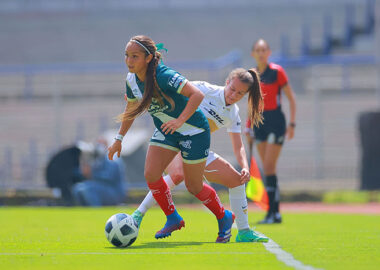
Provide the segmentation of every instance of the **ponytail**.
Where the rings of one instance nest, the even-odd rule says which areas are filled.
[[[251,125],[254,126],[258,126],[263,123],[263,118],[262,114],[264,106],[263,100],[263,96],[261,91],[259,75],[255,69],[249,69],[248,71],[251,75],[253,78],[253,83],[249,89],[248,102],[248,116],[251,121]]]

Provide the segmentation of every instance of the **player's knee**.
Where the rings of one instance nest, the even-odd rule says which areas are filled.
[[[275,173],[275,165],[269,162],[264,162],[263,167],[265,175],[270,175]]]
[[[219,184],[221,184],[228,188],[233,188],[241,185],[241,175],[234,169],[233,169],[231,165],[232,170],[228,173],[227,174],[220,177],[220,181]]]
[[[174,184],[177,185],[181,183],[183,181],[184,177],[183,173],[178,171],[178,172],[171,173],[170,175]]]
[[[226,182],[226,187],[229,188],[234,188],[238,186],[242,185],[240,179],[240,177],[233,177],[235,178],[231,178],[231,179],[227,184]]]
[[[230,173],[228,175],[227,179],[229,179],[229,180],[226,186],[229,188],[233,188],[241,185],[241,175],[230,163],[229,165],[230,169]]]
[[[195,196],[203,189],[198,187],[198,186],[187,184],[189,183],[185,183],[187,190],[193,195]]]
[[[154,182],[158,180],[160,178],[156,176],[152,171],[148,170],[144,170],[144,176],[147,182]]]

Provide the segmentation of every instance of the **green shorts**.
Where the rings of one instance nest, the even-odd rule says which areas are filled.
[[[209,154],[210,142],[210,134],[209,129],[203,132],[195,135],[189,136],[180,135],[174,134],[170,134],[164,135],[156,128],[150,141],[149,145],[153,145],[172,150],[177,152],[181,150],[181,154],[184,163],[194,164],[206,161]]]

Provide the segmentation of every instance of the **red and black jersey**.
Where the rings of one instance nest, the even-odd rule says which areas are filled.
[[[269,63],[269,64],[265,70],[260,76],[260,84],[261,88],[264,98],[264,111],[275,110],[281,107],[281,88],[285,86],[289,82],[286,74],[282,67],[273,63]]]

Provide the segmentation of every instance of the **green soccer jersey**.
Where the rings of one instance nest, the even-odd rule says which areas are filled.
[[[148,110],[153,118],[156,128],[162,132],[161,127],[162,124],[179,117],[187,104],[188,98],[180,93],[187,81],[187,79],[181,75],[181,74],[162,64],[157,66],[156,73],[156,81],[162,92],[173,99],[175,105],[173,110],[171,107],[170,103],[163,97],[164,106],[161,106],[154,97]],[[195,112],[174,134],[191,135],[198,134],[209,129],[208,123],[206,118],[199,108]],[[137,101],[142,98],[144,90],[144,82],[141,82],[134,73],[128,73],[126,80],[126,93],[128,101]]]

